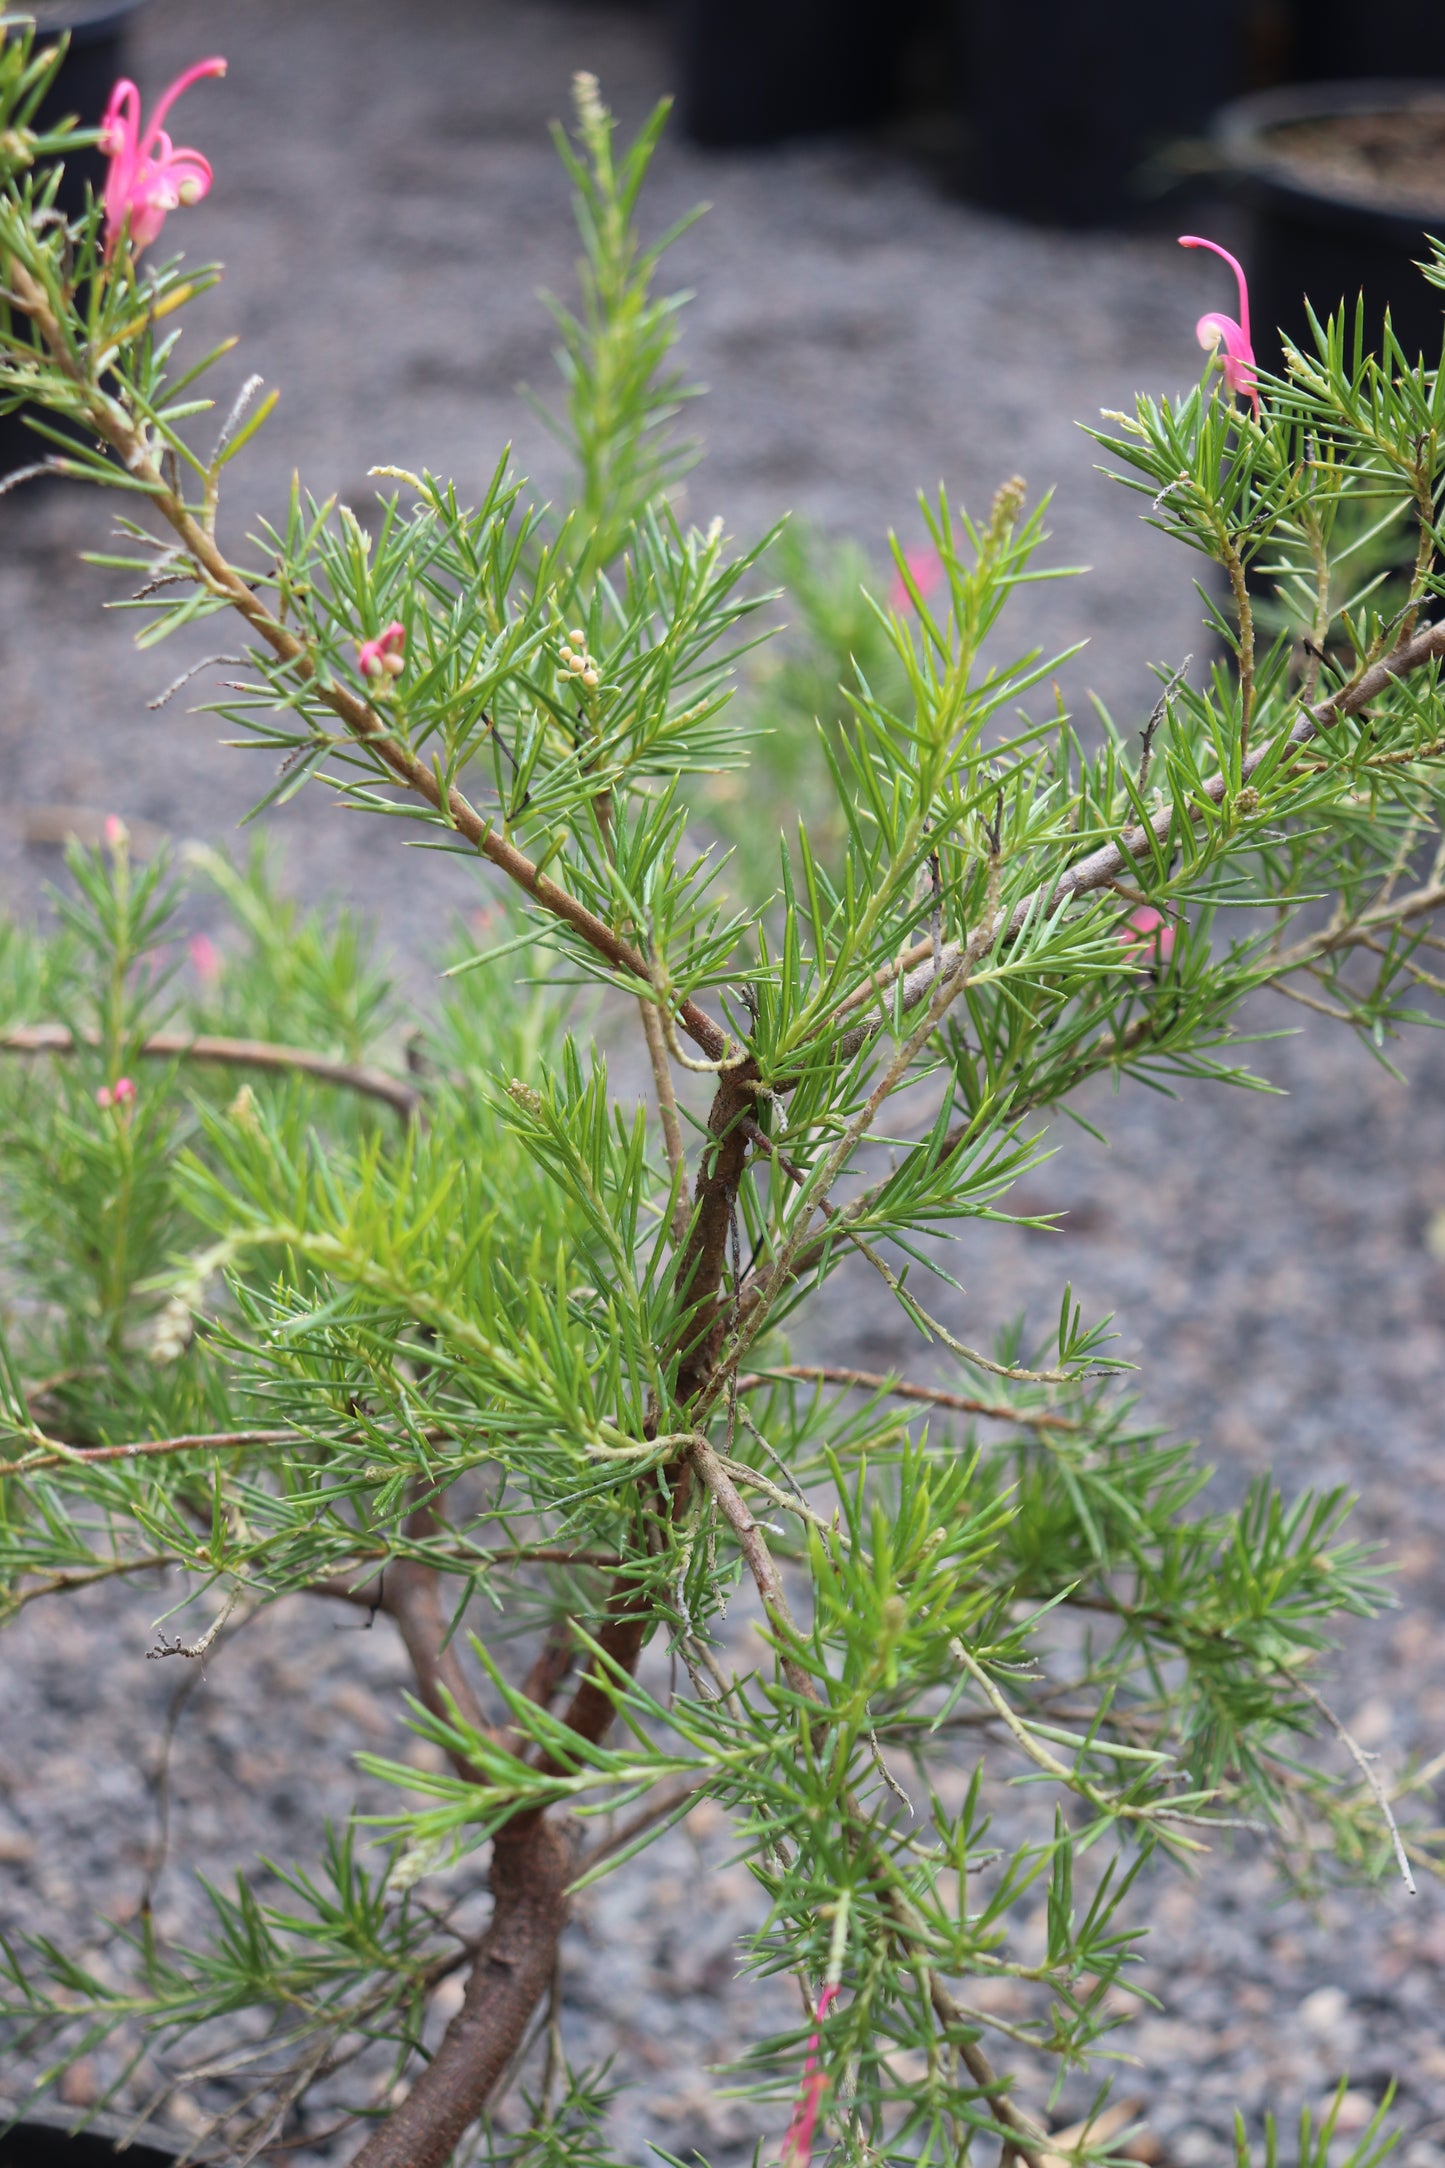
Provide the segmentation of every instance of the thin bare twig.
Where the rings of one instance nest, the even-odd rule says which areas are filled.
[[[111,1562],[91,1570],[58,1573],[48,1576],[26,1588],[8,1591],[0,1607],[0,1614],[9,1619],[31,1602],[48,1595],[87,1587],[111,1578],[151,1570],[162,1570],[178,1562],[172,1553],[156,1553]]]
[[[196,1061],[204,1064],[256,1069],[272,1073],[297,1073],[389,1104],[406,1122],[419,1118],[423,1097],[415,1085],[368,1066],[351,1063],[308,1050],[259,1040],[177,1032],[152,1033],[136,1050],[141,1057]],[[102,1043],[98,1032],[76,1033],[57,1023],[16,1027],[0,1034],[0,1051],[23,1055],[71,1055],[79,1045],[96,1048]]]
[[[289,1429],[186,1434],[166,1439],[129,1442],[95,1447],[73,1447],[48,1439],[36,1451],[17,1460],[0,1463],[0,1476],[27,1476],[58,1465],[83,1466],[175,1454],[180,1452],[234,1450],[275,1444],[316,1442],[300,1431]]]
[[[928,1977],[931,2004],[942,2025],[959,2035],[954,2042],[971,2077],[988,2101],[995,2118],[1006,2134],[1005,2155],[1025,2162],[1025,2168],[1046,2168],[1044,2150],[1046,2135],[1014,2106],[1007,2090],[977,2042],[966,2034],[976,2029],[977,2023],[949,1992],[939,1975],[930,1969]]]
[[[157,1644],[146,1652],[148,1660],[158,1660],[176,1656],[192,1661],[201,1661],[213,1645],[222,1629],[241,1602],[242,1591],[239,1585],[235,1585],[229,1592],[222,1607],[209,1627],[196,1642],[188,1644],[179,1638],[170,1640],[163,1632],[159,1633]]]
[[[208,656],[187,667],[158,695],[147,702],[148,711],[157,711],[164,707],[176,693],[205,669],[220,664],[244,668],[248,657],[223,653]],[[189,577],[184,574],[166,574],[166,582]],[[143,589],[135,599],[141,599],[151,590]]]
[[[1183,682],[1192,663],[1192,655],[1186,655],[1182,664],[1165,686],[1141,734],[1141,753],[1137,787],[1141,798],[1146,788],[1151,767],[1154,740],[1160,725],[1168,711],[1168,704],[1174,693]]]
[[[733,1533],[770,1618],[790,1636],[794,1629],[781,1577],[760,1529],[718,1454],[707,1439],[699,1433],[689,1448],[690,1461]],[[800,1696],[821,1707],[817,1686],[806,1670],[786,1651],[780,1658],[786,1679]]]
[[[753,1390],[783,1378],[832,1384],[936,1405],[947,1410],[1015,1423],[1028,1428],[1076,1432],[1084,1427],[1078,1420],[1047,1411],[1031,1411],[986,1401],[883,1374],[829,1365],[780,1365],[738,1379],[738,1392]]]
[[[658,1796],[582,1854],[577,1861],[576,1873],[579,1880],[603,1860],[620,1852],[651,1828],[666,1821],[690,1800],[699,1796],[704,1788],[700,1782],[680,1785]]]
[[[1417,1889],[1400,1831],[1388,1797],[1372,1765],[1377,1757],[1366,1752],[1333,1710],[1315,1690],[1293,1672],[1281,1670],[1291,1687],[1305,1698],[1325,1720],[1344,1745],[1358,1768],[1378,1807],[1387,1827],[1398,1868],[1409,1894],[1416,1895]]]
[[[668,1063],[668,1050],[660,1012],[656,1004],[644,996],[638,996],[638,1004],[653,1077],[665,1149],[674,1184],[671,1230],[674,1246],[680,1246],[686,1240],[691,1214],[686,1190],[684,1146],[676,1096]]]

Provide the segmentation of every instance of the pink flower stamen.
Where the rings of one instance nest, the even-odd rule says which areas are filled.
[[[1154,962],[1166,964],[1172,956],[1176,940],[1176,928],[1154,907],[1140,906],[1131,912],[1119,931],[1119,939],[1134,957],[1145,949],[1152,947]]]
[[[840,1991],[838,1984],[824,1985],[818,1997],[814,2027],[810,2035],[801,2086],[784,2140],[779,2168],[809,2168],[822,2098],[828,2081],[820,2057],[822,2024]]]
[[[944,576],[944,567],[936,549],[930,545],[912,548],[905,552],[905,562],[914,587],[925,602],[940,584]],[[913,595],[901,571],[895,570],[888,597],[889,609],[902,614],[913,611],[915,607]]]
[[[1239,297],[1240,317],[1238,322],[1219,312],[1208,312],[1197,321],[1196,332],[1201,347],[1222,354],[1221,363],[1225,384],[1231,394],[1243,394],[1251,399],[1256,420],[1261,412],[1255,360],[1251,341],[1247,284],[1243,268],[1233,255],[1217,243],[1201,237],[1180,236],[1178,245],[1209,250],[1228,264],[1235,273]]]
[[[403,651],[406,638],[406,627],[399,621],[393,620],[379,635],[358,644],[358,665],[362,676],[373,679],[383,676],[400,677],[405,666]]]
[[[212,183],[212,167],[202,154],[188,147],[176,147],[161,125],[174,102],[195,80],[226,74],[226,60],[214,55],[183,72],[163,93],[144,132],[140,93],[134,82],[124,78],[116,82],[100,126],[99,146],[110,161],[104,192],[107,255],[113,252],[123,232],[128,233],[131,249],[137,254],[157,238],[170,211],[202,200]]]

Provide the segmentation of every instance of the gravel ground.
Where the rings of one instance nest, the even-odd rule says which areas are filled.
[[[231,265],[204,327],[243,333],[234,378],[255,367],[284,390],[280,412],[235,481],[232,523],[279,503],[294,464],[311,488],[363,502],[379,460],[480,477],[510,435],[523,467],[555,487],[555,452],[513,387],[548,382],[549,331],[534,290],[567,287],[573,248],[544,122],[563,108],[571,68],[594,67],[619,111],[636,116],[666,84],[666,55],[649,18],[599,5],[413,0],[403,16],[380,0],[229,0],[223,35],[199,0],[157,0],[143,22],[137,71],[146,86],[220,42],[232,75],[193,94],[185,129],[213,155],[218,185],[182,229],[188,250]],[[1055,487],[1053,562],[1094,564],[1088,580],[1034,591],[1039,641],[1090,643],[1060,677],[1071,702],[1093,689],[1124,717],[1147,701],[1146,664],[1202,645],[1190,571],[1097,476],[1074,420],[1187,379],[1205,276],[1166,241],[1023,232],[940,199],[923,177],[869,147],[825,145],[719,160],[668,145],[653,198],[660,221],[705,195],[714,211],[679,250],[679,277],[700,289],[686,332],[686,363],[706,385],[710,462],[691,484],[691,509],[745,533],[791,506],[878,549],[889,524],[916,533],[911,491],[940,477],[975,506],[1011,471]],[[1036,1186],[1040,1204],[1069,1206],[1066,1232],[970,1231],[955,1256],[970,1338],[1024,1308],[1046,1320],[1066,1275],[1089,1311],[1116,1310],[1150,1415],[1200,1437],[1226,1495],[1264,1467],[1288,1484],[1347,1482],[1399,1566],[1400,1608],[1350,1637],[1334,1699],[1387,1769],[1445,1746],[1445,1482],[1438,1441],[1445,1368],[1445,1270],[1426,1238],[1445,1207],[1445,1044],[1422,1035],[1404,1049],[1407,1087],[1315,1022],[1258,1053],[1286,1100],[1197,1087],[1175,1102],[1133,1088],[1107,1107],[1113,1150],[1071,1135]],[[1140,1900],[1153,1928],[1144,1980],[1164,2005],[1130,2035],[1139,2066],[1122,2079],[1181,2168],[1231,2161],[1231,2111],[1316,2104],[1344,2072],[1357,2119],[1396,2077],[1405,2168],[1445,2165],[1445,1908],[1433,1889],[1282,1903],[1264,1858],[1215,1859],[1192,1884],[1158,1876]],[[138,657],[98,607],[109,586],[75,558],[102,531],[94,498],[62,491],[0,503],[0,901],[26,912],[56,864],[48,843],[79,806],[179,837],[228,835],[255,785],[208,720],[145,705],[192,653]],[[155,1778],[174,1676],[142,1660],[158,1599],[134,1586],[30,1611],[6,1637],[0,1809],[5,1914],[61,1935],[134,1912],[156,1838]],[[385,1632],[342,1637],[323,1607],[291,1603],[258,1620],[190,1696],[171,1761],[171,1853],[156,1900],[168,1930],[197,1923],[193,1867],[218,1877],[260,1852],[303,1859],[355,1796],[354,1749],[420,1752],[387,1713],[404,1671]],[[747,1877],[724,1867],[698,1916],[695,1850],[726,1860],[725,1828],[681,1834],[592,1894],[568,1940],[564,2030],[580,2055],[619,2054],[618,2156],[644,2160],[647,2140],[732,2168],[767,2127],[707,2074],[788,1999],[735,1976],[734,1938],[753,1912]],[[271,822],[299,893],[361,903],[416,980],[439,918],[478,901],[477,877],[453,860],[387,849],[313,791]],[[818,1352],[920,1367],[901,1321],[866,1324],[862,1290],[838,1307]],[[1262,1030],[1295,1024],[1282,1004],[1255,1019]]]

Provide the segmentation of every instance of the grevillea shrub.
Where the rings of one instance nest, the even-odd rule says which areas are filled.
[[[249,1621],[285,1597],[364,1607],[405,1646],[432,1768],[367,1757],[392,1811],[334,1832],[326,1856],[212,1893],[213,1939],[179,1948],[146,1922],[83,1960],[40,1937],[7,1944],[3,2009],[13,2067],[56,2072],[81,2051],[131,2105],[187,2088],[227,2161],[271,2144],[314,2083],[363,2168],[469,2158],[604,2163],[606,2080],[547,2052],[560,1937],[577,1891],[625,1863],[645,1906],[650,1843],[710,1801],[757,1885],[743,1964],[797,1980],[797,2022],[753,2043],[740,2079],[771,2102],[772,2161],[1044,2161],[1042,2067],[1083,2068],[1126,2027],[1141,1908],[1129,1887],[1262,1827],[1288,1871],[1406,1872],[1430,1855],[1422,1818],[1334,1736],[1323,1661],[1334,1621],[1382,1601],[1384,1568],[1347,1534],[1347,1500],[1254,1486],[1236,1511],[1214,1507],[1190,1451],[1137,1419],[1108,1335],[1063,1293],[1056,1330],[1035,1347],[947,1283],[950,1229],[1001,1218],[1073,1093],[1101,1073],[1172,1081],[1248,1079],[1234,1022],[1253,989],[1295,990],[1379,1047],[1430,1004],[1442,886],[1441,375],[1335,322],[1276,379],[1255,374],[1244,316],[1200,326],[1225,359],[1187,396],[1107,417],[1100,441],[1158,530],[1210,561],[1211,667],[1161,675],[1155,710],[1079,732],[1045,689],[1053,661],[1008,658],[1006,609],[1046,538],[1018,480],[973,518],[941,494],[924,505],[932,546],[859,597],[856,570],[680,519],[674,299],[654,290],[663,243],[640,238],[638,197],[662,113],[625,149],[586,79],[565,156],[584,243],[578,310],[557,314],[574,501],[539,511],[503,457],[476,506],[444,478],[392,472],[370,521],[296,490],[234,558],[217,539],[220,483],[269,408],[250,382],[217,432],[176,341],[186,302],[215,278],[165,254],[210,169],[151,130],[123,87],[106,126],[113,187],[73,226],[50,213],[57,137],[29,128],[49,63],[13,28],[0,47],[0,386],[43,416],[42,459],[113,492],[147,638],[218,616],[249,656],[218,709],[264,756],[271,800],[319,786],[458,855],[500,933],[411,1028],[348,925],[326,928],[211,856],[236,927],[169,970],[173,881],[162,857],[138,867],[121,826],[73,862],[54,938],[12,927],[3,946],[6,1293],[0,1553],[9,1608],[142,1571],[156,1591],[159,1655],[244,1666]],[[846,1330],[845,1260],[931,1351],[923,1381],[793,1359],[812,1314]],[[815,633],[731,704],[775,566],[798,591]],[[1393,522],[1415,538],[1407,569],[1354,588],[1362,537]],[[485,1850],[492,1909],[469,1934],[456,1911]],[[591,1041],[599,1003],[626,1071],[617,1090]],[[1115,2157],[1098,2124],[1059,2143],[1078,2160]],[[146,1654],[112,1650],[107,1691],[126,1694]],[[828,626],[856,663],[827,676]],[[518,2070],[503,2130],[488,2104]]]

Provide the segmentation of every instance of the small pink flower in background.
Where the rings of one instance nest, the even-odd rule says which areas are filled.
[[[114,853],[122,848],[128,840],[128,831],[124,822],[118,815],[112,814],[107,816],[103,824],[102,833],[105,846]]]
[[[1131,912],[1119,932],[1119,939],[1134,957],[1147,948],[1152,948],[1152,962],[1166,964],[1172,956],[1176,940],[1176,928],[1154,907],[1141,906]]]
[[[137,1096],[137,1089],[133,1081],[128,1076],[121,1076],[113,1087],[101,1086],[95,1093],[96,1104],[101,1108],[122,1110],[133,1106]]]
[[[358,666],[363,677],[375,678],[385,675],[399,678],[405,666],[403,652],[406,636],[405,626],[394,619],[378,636],[358,644]]]
[[[137,253],[158,238],[169,211],[201,201],[211,186],[212,168],[203,155],[189,148],[176,148],[161,125],[173,103],[195,80],[225,75],[226,61],[218,55],[199,62],[181,74],[165,91],[152,112],[149,128],[143,131],[140,93],[134,82],[124,78],[116,82],[100,127],[99,146],[110,161],[104,192],[107,255],[112,252],[127,225],[131,249]]]
[[[920,596],[926,601],[944,579],[944,567],[937,551],[931,544],[906,550],[905,559],[909,573]],[[890,609],[900,613],[912,611],[915,607],[913,597],[901,572],[895,569],[888,600]]]
[[[218,981],[222,973],[222,960],[219,950],[207,935],[199,933],[191,938],[188,945],[188,953],[193,970],[204,985],[211,986]]]
[[[821,2102],[827,2081],[820,2058],[821,2030],[828,2011],[840,1992],[838,1984],[824,1985],[818,1997],[815,2024],[809,2040],[801,2086],[784,2140],[779,2168],[809,2168]]]
[[[1188,248],[1203,248],[1217,255],[1233,269],[1238,286],[1240,317],[1238,322],[1219,312],[1208,312],[1197,321],[1196,332],[1201,347],[1217,352],[1222,349],[1222,370],[1226,386],[1232,394],[1243,394],[1250,397],[1257,420],[1260,410],[1255,360],[1251,342],[1247,284],[1242,267],[1234,256],[1217,243],[1200,237],[1181,236],[1178,244]]]

